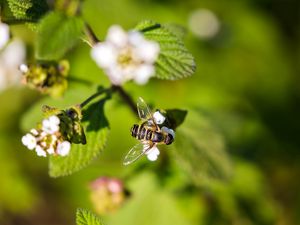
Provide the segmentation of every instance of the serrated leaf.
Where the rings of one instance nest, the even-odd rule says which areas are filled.
[[[73,173],[88,165],[91,161],[97,157],[104,148],[106,144],[109,127],[108,122],[104,114],[104,105],[106,98],[89,106],[87,110],[83,111],[82,125],[85,131],[86,137],[86,145],[78,144],[72,144],[71,152],[68,156],[64,157],[55,156],[51,156],[49,162],[49,175],[52,177],[56,177],[68,175]]]
[[[185,37],[187,33],[187,29],[183,26],[177,24],[171,23],[167,23],[169,24],[164,24],[164,27],[170,31],[171,33],[175,34],[178,38],[183,39],[185,38],[183,37]]]
[[[174,145],[175,149],[174,154],[178,163],[190,176],[197,185],[202,185],[212,179],[220,179],[224,180],[228,179],[231,175],[232,170],[229,158],[226,152],[226,148],[224,140],[222,136],[212,124],[208,117],[194,110],[190,110],[184,124],[177,130]]]
[[[66,52],[71,49],[78,40],[82,33],[84,23],[81,18],[73,17],[69,17],[62,13],[58,12],[52,12],[42,19],[39,27],[39,31],[37,41],[37,49],[36,56],[38,59],[49,60],[58,60],[63,57]]]
[[[37,22],[39,18],[41,18],[48,10],[49,9],[46,0],[8,0],[8,4],[15,18],[26,21],[31,22]]]
[[[135,29],[142,32],[147,39],[155,41],[159,43],[160,47],[160,53],[158,58],[155,64],[156,70],[155,77],[163,79],[175,80],[190,76],[195,72],[196,65],[194,59],[192,55],[186,48],[182,40],[173,33],[167,28],[156,23],[152,21],[143,21],[136,26]]]
[[[76,216],[76,225],[103,225],[103,224],[100,219],[100,218],[96,216],[96,215],[89,211],[85,209],[77,209]]]

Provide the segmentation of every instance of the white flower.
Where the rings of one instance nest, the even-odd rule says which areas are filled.
[[[154,63],[158,56],[160,48],[158,43],[151,41],[145,39],[142,34],[136,31],[131,31],[127,33],[118,25],[113,25],[109,30],[105,41],[97,44],[91,49],[91,57],[95,60],[99,67],[103,68],[107,74],[111,82],[115,85],[120,85],[129,80],[135,80],[136,83],[141,84],[145,84],[154,73],[155,72]]]
[[[46,157],[46,152],[45,151],[41,146],[37,145],[35,149],[38,156]]]
[[[29,69],[27,65],[26,64],[22,64],[19,66],[19,70],[23,73],[27,73]]]
[[[3,23],[0,22],[0,49],[1,49],[6,45],[9,40],[10,36],[9,31],[9,26],[7,24]]]
[[[36,146],[37,142],[36,138],[31,134],[30,133],[26,134],[26,135],[22,137],[22,141],[23,145],[25,145],[29,150],[33,150]]]
[[[71,147],[71,146],[70,142],[66,141],[62,141],[64,142],[58,143],[56,151],[58,152],[56,153],[62,156],[65,156],[69,154]]]
[[[25,58],[26,53],[25,51],[25,47],[22,41],[18,40],[15,40],[11,42],[0,52],[0,91],[1,91],[13,85],[18,84],[19,84],[21,80],[22,74],[18,67],[19,67],[19,65],[23,63]],[[0,35],[0,40],[2,37],[0,33]]]
[[[166,118],[165,119],[165,115],[164,117],[159,111],[156,111],[153,115],[153,117],[155,121],[156,124],[163,124]]]
[[[36,136],[39,134],[37,130],[36,129],[32,129],[31,128],[30,133]]]
[[[152,161],[156,161],[158,157],[158,156],[160,153],[159,149],[155,146],[157,145],[154,145],[151,149],[146,152],[146,153],[148,160]]]
[[[59,127],[60,121],[58,117],[56,116],[52,116],[47,119],[44,119],[42,122],[42,127],[43,131],[44,131],[48,134],[53,134],[58,131],[59,131]]]
[[[47,149],[48,154],[54,154],[55,152],[53,147],[49,147],[51,148]]]

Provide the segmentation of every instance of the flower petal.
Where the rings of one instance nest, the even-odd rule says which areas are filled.
[[[25,134],[27,135],[23,136],[21,142],[22,140],[23,145],[25,145],[29,150],[33,150],[36,146],[36,139],[33,135],[29,134]]]
[[[110,68],[115,66],[116,65],[117,57],[117,52],[114,46],[108,43],[98,43],[92,48],[91,52],[91,56],[98,66],[104,68]]]
[[[0,49],[2,49],[6,44],[9,40],[9,26],[6,24],[0,22]]]
[[[21,74],[19,70],[18,69],[19,65],[23,63],[25,59],[26,54],[25,47],[24,43],[20,40],[15,40],[11,42],[10,42],[4,50],[1,56],[1,60],[5,65],[5,66],[11,68],[9,69],[14,69],[14,71],[18,71],[18,77],[21,77]]]
[[[119,48],[125,47],[127,45],[128,41],[128,34],[123,30],[121,26],[117,25],[114,25],[109,28],[108,33],[106,38],[106,42],[107,41]]]
[[[158,156],[160,153],[159,149],[155,146],[153,147],[146,153],[148,160],[152,161],[156,161],[158,157]]]
[[[165,116],[164,116],[158,111],[156,111],[153,115],[153,117],[155,121],[156,124],[160,124],[164,123],[165,119],[166,119]]]
[[[145,41],[141,41],[141,43],[137,46],[136,47],[134,53],[138,58],[148,63],[154,63],[156,60],[158,56],[160,51],[160,47],[159,44],[153,41],[143,40]]]
[[[37,145],[35,149],[38,156],[46,157],[46,153],[42,147],[38,145]]]
[[[62,141],[64,142],[59,143],[57,147],[57,154],[62,155],[60,156],[65,156],[69,154],[71,147],[71,146],[70,142],[66,141]]]
[[[60,119],[56,116],[50,116],[49,118],[49,122],[52,124],[59,125],[60,123]]]
[[[136,68],[135,75],[134,79],[137,84],[143,85],[147,83],[149,79],[154,73],[155,72],[154,67],[153,65],[141,65]]]

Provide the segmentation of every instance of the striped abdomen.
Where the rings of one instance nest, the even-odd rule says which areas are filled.
[[[140,140],[145,140],[149,141],[156,142],[156,143],[164,141],[164,135],[160,132],[155,131],[150,128],[144,126],[144,124],[139,125],[135,124],[131,129],[131,135],[137,139]]]

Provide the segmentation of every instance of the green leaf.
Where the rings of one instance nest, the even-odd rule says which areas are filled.
[[[73,173],[88,165],[91,161],[97,157],[104,148],[106,144],[108,133],[109,128],[108,122],[104,114],[104,104],[107,99],[104,99],[91,105],[87,110],[83,111],[82,125],[85,131],[86,137],[86,145],[77,144],[73,144],[71,151],[69,155],[65,157],[53,156],[50,157],[49,166],[49,173],[51,177],[58,177],[72,174]]]
[[[39,32],[37,40],[37,51],[36,56],[38,59],[49,60],[58,60],[63,57],[65,53],[73,47],[79,39],[82,34],[84,23],[80,18],[74,17],[69,17],[62,13],[58,12],[52,12],[45,16],[41,21],[39,28]]]
[[[26,21],[31,22],[37,22],[39,18],[41,18],[48,10],[49,9],[46,0],[8,0],[8,4],[15,18]]]
[[[226,152],[226,146],[223,137],[212,124],[208,117],[195,110],[191,110],[183,125],[176,131],[176,136],[174,144],[175,150],[174,155],[177,162],[190,176],[193,181],[198,185],[202,185],[212,179],[219,179],[226,180],[230,178],[232,171],[230,160]]]
[[[171,30],[152,21],[143,21],[136,26],[135,29],[142,32],[147,39],[155,41],[159,43],[160,47],[160,53],[155,65],[156,69],[155,77],[163,79],[175,80],[190,76],[195,72],[196,67],[194,59],[192,55],[186,48],[182,40],[173,33],[172,34]]]
[[[103,224],[100,220],[100,218],[96,216],[96,215],[89,211],[85,209],[77,209],[76,216],[76,225],[103,225]]]
[[[175,129],[183,123],[187,114],[187,112],[186,110],[174,109],[168,109],[167,111],[166,109],[166,113],[168,124],[167,128]]]

